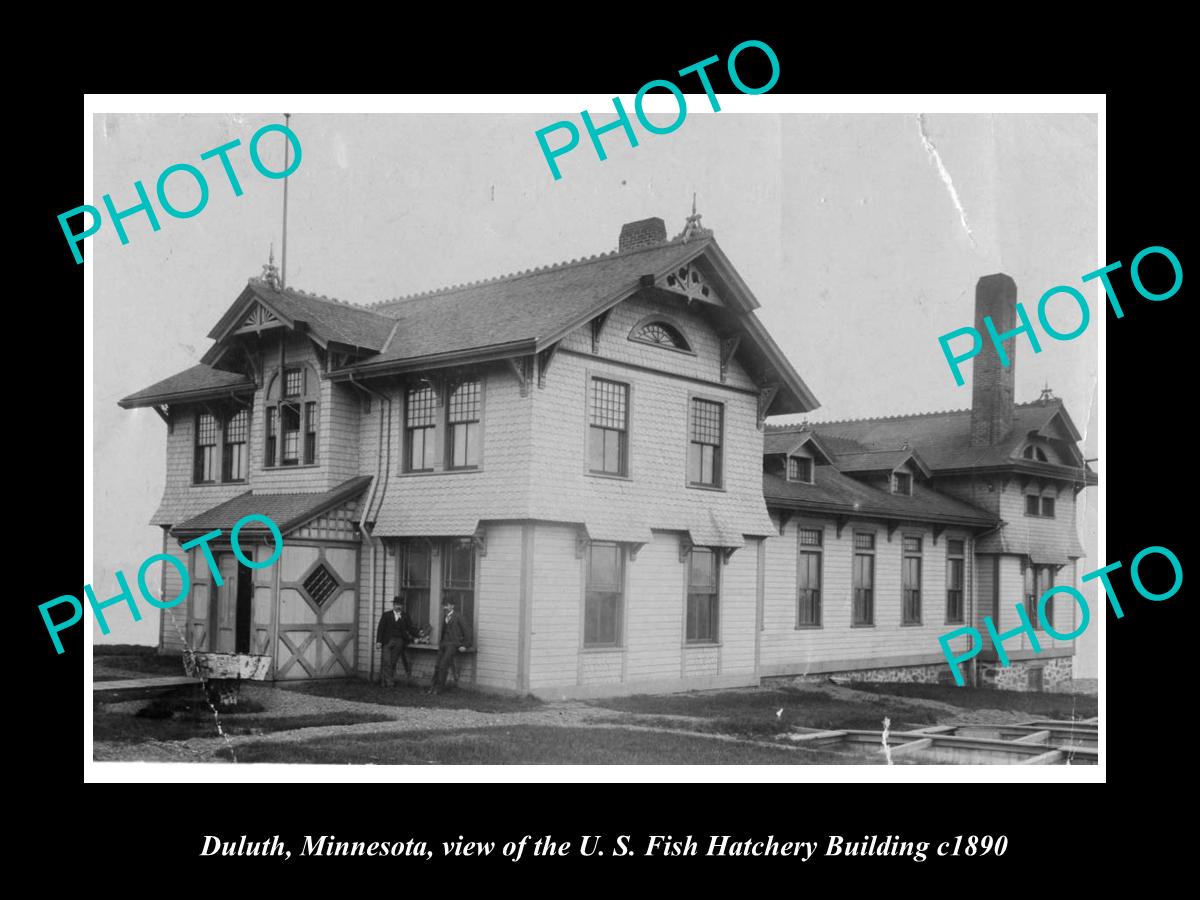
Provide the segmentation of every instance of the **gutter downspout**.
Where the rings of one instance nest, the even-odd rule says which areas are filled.
[[[384,465],[384,437],[385,419],[383,407],[380,411],[380,433],[377,448],[377,464],[372,486],[358,523],[360,530],[367,538],[370,549],[369,595],[370,623],[368,627],[368,638],[372,637],[369,628],[377,621],[376,596],[376,568],[377,550],[381,542],[368,529],[366,524],[377,494],[382,498],[386,491],[386,481],[391,468]],[[386,416],[387,450],[386,459],[390,461],[392,403],[390,398],[356,381],[353,370],[349,374],[349,382],[354,386],[368,395],[377,397],[386,407]],[[374,641],[369,642],[369,681],[374,681],[374,664],[375,660]],[[384,482],[383,493],[379,492],[381,478]]]

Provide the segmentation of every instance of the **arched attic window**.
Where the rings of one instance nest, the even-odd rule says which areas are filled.
[[[653,316],[642,319],[634,326],[629,335],[630,340],[685,352],[692,353],[692,348],[679,324],[660,316]]]
[[[1023,457],[1027,459],[1045,462],[1048,462],[1048,457],[1041,447],[1030,445],[1025,448],[1023,452]]]

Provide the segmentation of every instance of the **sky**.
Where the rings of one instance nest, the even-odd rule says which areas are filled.
[[[1097,259],[1097,124],[1094,115],[932,115],[692,114],[670,135],[642,134],[631,148],[618,130],[604,136],[608,159],[600,162],[584,136],[579,147],[558,159],[563,178],[553,180],[533,133],[568,114],[293,114],[290,123],[302,146],[301,163],[289,180],[288,286],[362,304],[613,250],[623,223],[658,215],[676,235],[693,205],[762,306],[757,314],[821,403],[810,422],[969,407],[971,382],[956,387],[937,336],[973,323],[974,284],[983,275],[1004,271],[1016,280],[1019,299],[1034,317],[1039,296],[1056,284],[1080,288],[1092,306],[1093,325],[1071,342],[1043,339],[1039,355],[1023,339],[1016,356],[1016,401],[1035,400],[1047,382],[1085,434],[1085,457],[1096,453],[1097,290],[1079,279],[1109,261]],[[147,524],[162,497],[167,428],[151,409],[120,410],[116,400],[195,364],[211,343],[205,336],[252,277],[260,274],[272,245],[281,261],[282,183],[257,174],[247,153],[252,134],[282,114],[96,114],[94,123],[93,206],[108,192],[118,210],[136,204],[135,179],[152,195],[160,172],[175,163],[190,163],[206,174],[210,191],[207,207],[190,219],[171,219],[157,207],[161,229],[155,233],[142,213],[124,220],[130,243],[122,246],[108,221],[85,245],[94,265],[94,587],[100,599],[116,593],[115,570],[134,577],[142,559],[161,550],[161,530]],[[157,611],[143,603],[141,623],[112,606],[108,642],[157,643]],[[216,159],[201,162],[199,154],[237,138],[242,143],[229,154],[245,193],[235,196]],[[172,175],[167,196],[178,209],[193,207],[199,193],[187,175]],[[284,137],[272,132],[259,145],[264,166],[282,171]],[[1067,332],[1078,322],[1078,310],[1060,300],[1050,307],[1050,323]],[[1083,541],[1094,548],[1094,508]]]

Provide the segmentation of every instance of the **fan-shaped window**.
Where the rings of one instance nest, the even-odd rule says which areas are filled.
[[[1046,454],[1042,448],[1031,445],[1025,448],[1023,454],[1024,458],[1038,461],[1047,462],[1048,458]]]
[[[679,326],[660,318],[642,320],[632,330],[629,337],[632,340],[687,352],[691,352],[692,349]]]

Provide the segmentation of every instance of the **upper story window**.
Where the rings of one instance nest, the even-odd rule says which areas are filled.
[[[1055,517],[1055,498],[1051,496],[1042,496],[1030,494],[1025,496],[1025,515],[1030,516],[1047,517],[1051,518]]]
[[[197,414],[195,424],[195,439],[193,484],[206,484],[244,482],[248,476],[249,410],[245,407],[229,408],[217,406]]]
[[[905,472],[893,472],[891,487],[893,493],[904,495],[912,495],[912,490],[913,476],[909,473]]]
[[[473,468],[479,466],[480,452],[480,423],[481,393],[479,380],[472,380],[455,385],[450,392],[447,405],[447,468]]]
[[[248,465],[248,449],[249,411],[243,407],[227,419],[224,431],[222,471],[222,480],[228,482],[246,480]]]
[[[216,417],[210,412],[202,412],[197,415],[194,467],[194,483],[214,483],[217,479],[217,453],[219,429]]]
[[[405,445],[404,468],[406,472],[432,471],[434,467],[436,419],[436,396],[433,387],[424,383],[408,387],[405,397]]]
[[[787,480],[792,481],[813,484],[813,460],[809,458],[799,457],[789,457],[788,461]]]
[[[691,347],[680,328],[670,322],[660,319],[652,319],[643,321],[635,325],[629,336],[631,340],[688,352],[693,352]]]
[[[589,406],[589,470],[594,473],[624,476],[628,474],[628,427],[629,385],[600,378],[592,378],[590,383]]]
[[[318,405],[319,384],[315,371],[308,365],[287,366],[272,378],[268,387],[265,409],[264,467],[314,465],[317,461]]]
[[[1044,462],[1048,462],[1048,457],[1042,448],[1031,445],[1024,448],[1023,455],[1024,458]]]
[[[689,453],[688,460],[688,480],[691,485],[721,487],[722,481],[723,404],[697,398],[691,400]]]

